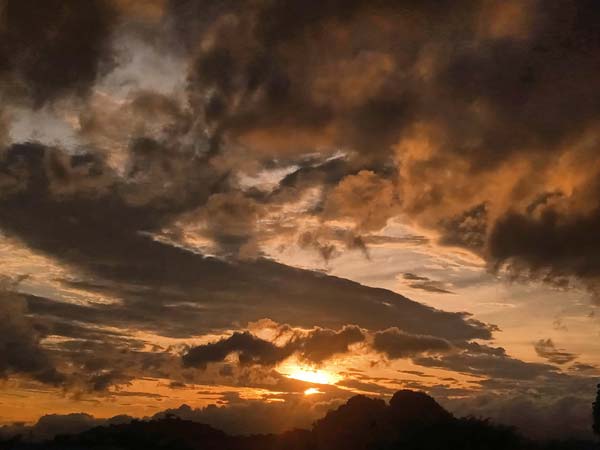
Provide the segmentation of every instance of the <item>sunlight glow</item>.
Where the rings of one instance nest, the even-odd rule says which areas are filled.
[[[290,378],[317,384],[335,384],[340,378],[339,376],[333,373],[322,370],[315,370],[298,367],[292,370],[287,376]]]
[[[308,396],[316,394],[320,394],[324,393],[317,388],[309,388],[304,391],[304,395]]]

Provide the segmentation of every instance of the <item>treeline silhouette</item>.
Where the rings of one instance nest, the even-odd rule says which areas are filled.
[[[442,407],[431,397],[421,392],[403,390],[396,393],[387,405],[383,400],[359,396],[352,397],[347,403],[329,412],[321,419],[315,422],[311,430],[294,430],[279,434],[240,436],[231,436],[210,426],[170,416],[161,419],[148,421],[136,420],[131,423],[99,427],[74,435],[58,436],[51,440],[41,443],[26,442],[19,437],[0,443],[0,449],[13,450],[257,450],[588,450],[600,448],[592,441],[573,441],[542,443],[525,439],[514,429],[477,418],[456,418]]]

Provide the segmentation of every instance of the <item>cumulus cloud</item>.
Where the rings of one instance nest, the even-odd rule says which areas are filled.
[[[273,365],[289,357],[291,353],[290,350],[284,347],[280,347],[265,340],[256,337],[247,332],[236,332],[231,336],[215,342],[191,348],[183,357],[183,363],[187,366],[205,368],[208,363],[224,361],[226,357],[233,353],[237,353],[240,364],[248,364]]]
[[[349,352],[349,347],[353,344],[363,342],[366,338],[365,332],[355,325],[348,325],[337,331],[329,329],[317,328],[308,333],[307,335],[294,339],[293,344],[299,346],[301,357],[314,363],[319,363],[332,357],[337,354],[343,354]]]
[[[240,365],[274,366],[296,354],[300,359],[313,364],[319,364],[337,355],[342,357],[351,350],[353,344],[362,343],[365,348],[381,353],[390,359],[418,357],[427,354],[445,354],[454,350],[455,346],[448,340],[432,336],[411,334],[394,327],[379,331],[370,332],[354,325],[347,325],[338,330],[315,328],[309,331],[304,331],[285,325],[271,324],[278,333],[275,340],[262,339],[248,332],[235,332],[230,336],[211,343],[204,344],[188,349],[182,357],[184,366],[206,369],[208,363],[216,363],[226,361],[229,356],[236,355]],[[464,347],[464,343],[458,342],[455,344]],[[283,343],[277,343],[281,338],[285,339]]]
[[[316,328],[308,332],[295,331],[288,325],[275,326],[280,334],[290,334],[283,346],[268,340],[262,339],[248,332],[236,332],[229,337],[210,343],[190,348],[183,356],[183,362],[185,366],[205,368],[208,363],[223,362],[229,355],[236,354],[240,365],[246,365],[253,364],[267,366],[273,366],[280,363],[294,354],[298,354],[303,359],[313,363],[320,363],[338,354],[348,353],[350,345],[366,340],[365,332],[358,327],[353,325],[345,326],[338,331],[330,329]]]

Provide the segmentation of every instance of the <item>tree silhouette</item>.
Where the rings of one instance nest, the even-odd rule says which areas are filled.
[[[488,420],[472,417],[457,418],[447,411],[431,397],[422,392],[403,390],[396,393],[389,402],[362,396],[354,396],[336,409],[331,410],[308,430],[295,430],[279,434],[230,435],[207,425],[180,418],[173,415],[151,420],[134,420],[128,423],[113,424],[98,427],[76,434],[55,436],[52,440],[37,442],[17,437],[3,441],[0,436],[0,450],[401,450],[600,450],[598,443],[582,440],[571,440],[556,442],[535,442],[525,438],[512,428],[495,424]],[[600,431],[600,384],[597,399],[594,405],[594,432]]]
[[[593,423],[592,427],[595,434],[599,436],[600,436],[600,384],[598,384],[597,387],[597,391],[596,400],[593,404]]]

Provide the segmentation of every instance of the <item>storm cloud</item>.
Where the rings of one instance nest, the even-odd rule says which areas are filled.
[[[161,109],[169,108],[178,126],[163,129],[160,136],[143,127],[119,137],[129,169],[112,181],[96,147],[88,148],[81,172],[95,160],[95,175],[81,187],[70,180],[71,197],[46,198],[42,211],[65,217],[82,197],[91,199],[81,208],[98,209],[111,202],[104,216],[125,216],[126,230],[111,230],[117,236],[164,231],[177,240],[201,236],[213,242],[218,253],[242,257],[261,255],[261,242],[286,234],[330,259],[346,248],[358,248],[367,254],[368,234],[380,230],[389,219],[402,214],[438,233],[440,243],[464,247],[487,259],[490,267],[564,284],[574,276],[594,291],[597,268],[592,231],[597,223],[595,150],[597,142],[594,75],[600,56],[594,2],[441,2],[374,2],[327,2],[316,7],[306,2],[209,3],[173,1],[157,12],[165,38],[148,41],[189,62],[184,98],[163,99]],[[8,2],[4,32],[18,46],[4,71],[26,82],[36,103],[72,94],[92,91],[105,60],[110,59],[113,25],[124,7],[96,0],[85,12],[74,3],[45,7],[30,18],[27,7]],[[270,169],[283,163],[292,170],[271,192],[257,192],[238,185],[236,176]],[[6,151],[30,160],[25,165],[52,159],[54,184],[62,171],[73,177],[73,168],[34,144],[15,144]],[[56,47],[71,64],[80,64],[76,80],[60,74],[48,75],[44,57],[53,58]],[[286,215],[291,202],[316,189],[318,197],[308,208],[287,215],[289,227],[276,226],[274,214]],[[81,138],[98,144],[97,135],[114,133],[85,114],[79,117]],[[47,26],[34,27],[28,40],[15,31],[19,22],[59,23],[59,33],[46,40]],[[340,249],[326,228],[342,220],[352,237]],[[36,248],[57,253],[28,237],[25,226],[5,218],[3,225]],[[26,192],[14,197],[15,184],[9,182],[2,197],[7,210],[27,200]],[[316,236],[312,220],[321,221],[317,239],[305,240],[299,236]],[[577,175],[566,180],[553,175],[566,170]],[[134,100],[140,112],[148,109],[151,103]],[[71,38],[85,24],[85,40]],[[313,155],[312,173],[306,171],[306,155]],[[5,161],[4,168],[15,182],[18,177]],[[55,224],[70,235],[74,226]],[[57,72],[70,65],[52,64]],[[81,242],[99,241],[90,235]],[[89,183],[109,183],[92,188]]]
[[[208,1],[10,0],[0,3],[0,240],[45,261],[45,270],[32,269],[27,261],[11,271],[35,276],[31,284],[6,284],[0,293],[0,376],[105,396],[141,378],[168,379],[176,386],[220,380],[226,385],[300,392],[308,386],[274,374],[274,367],[292,357],[314,366],[356,351],[372,352],[386,363],[403,359],[424,369],[444,369],[475,377],[485,389],[513,393],[546,379],[548,396],[563,397],[569,386],[587,386],[589,369],[576,362],[567,376],[559,369],[579,356],[558,348],[547,338],[534,343],[534,351],[548,363],[525,362],[490,344],[499,328],[462,312],[444,312],[387,290],[288,265],[274,259],[288,250],[315,252],[329,271],[345,251],[359,251],[368,261],[373,246],[400,245],[455,247],[480,259],[487,270],[517,280],[540,280],[558,288],[583,286],[597,296],[600,291],[599,196],[600,10],[594,0],[389,1],[327,0]],[[445,295],[461,284],[438,281],[439,269],[391,268],[410,288]],[[339,384],[389,393],[388,381],[350,377]],[[249,324],[267,318],[279,325],[277,339],[256,334]],[[387,227],[394,219],[421,234],[391,236]],[[194,409],[199,418],[226,413]],[[151,343],[152,339],[178,342],[172,345]]]
[[[60,1],[52,0],[42,3],[27,1],[5,1],[0,8],[2,23],[0,35],[0,92],[8,98],[15,97],[31,101],[33,106],[38,108],[49,102],[69,95],[84,96],[88,94],[101,74],[109,70],[112,65],[111,32],[116,22],[117,11],[113,8],[111,2],[104,0],[93,0],[85,4],[75,1]]]

